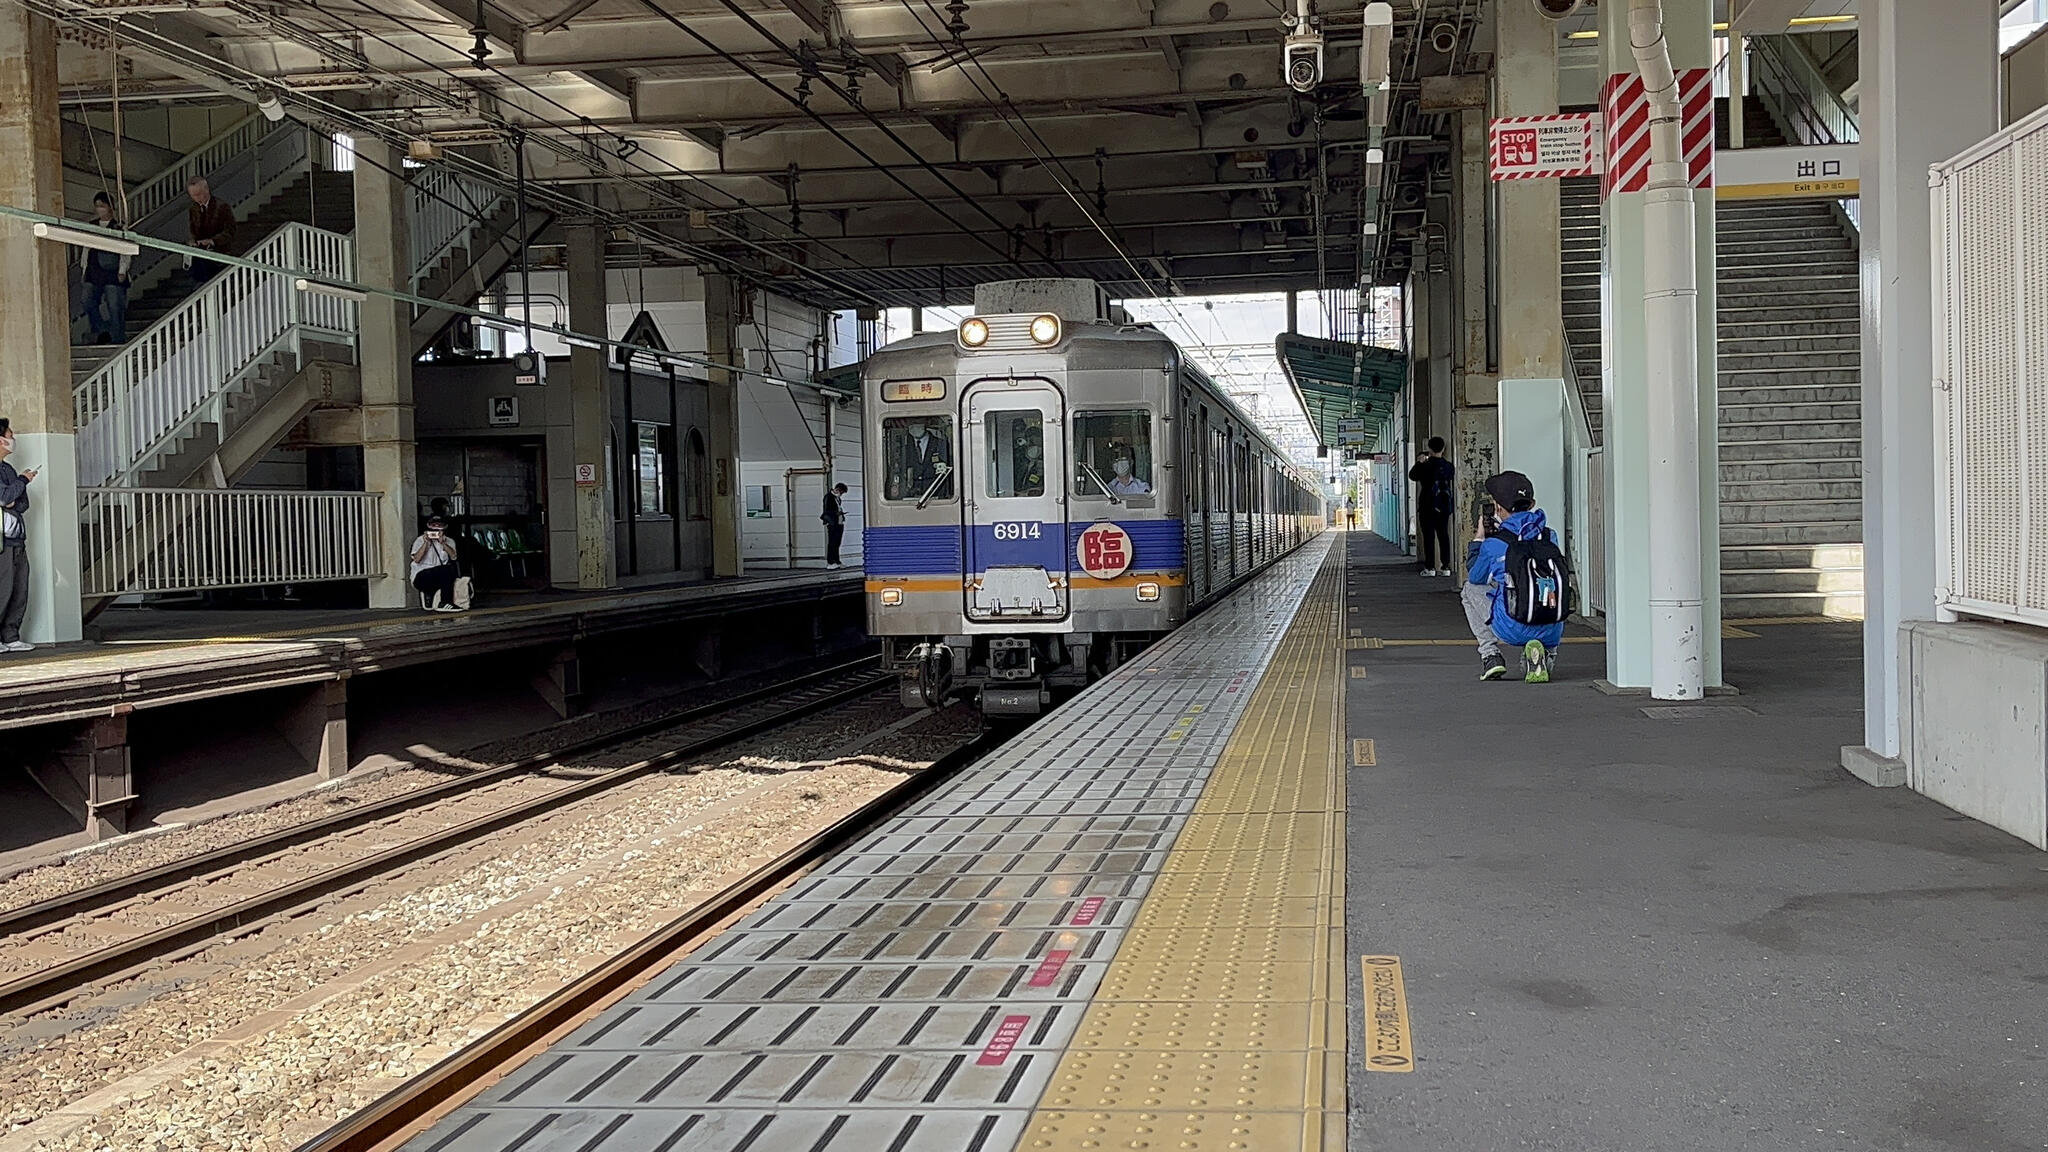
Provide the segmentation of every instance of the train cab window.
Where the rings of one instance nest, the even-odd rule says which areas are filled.
[[[1040,497],[1045,494],[1044,414],[1036,409],[988,412],[985,416],[984,441],[987,447],[985,494],[994,498]]]
[[[952,417],[945,415],[887,417],[882,422],[884,442],[884,499],[891,501],[921,502],[951,500],[954,495],[954,442]]]
[[[1080,412],[1073,417],[1075,474],[1073,490],[1078,497],[1100,499],[1109,495],[1151,506],[1155,481],[1149,414],[1143,410]]]

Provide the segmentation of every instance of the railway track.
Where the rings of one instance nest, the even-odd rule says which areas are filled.
[[[960,747],[714,895],[592,971],[514,1017],[299,1147],[298,1152],[377,1152],[391,1148],[517,1067],[537,1048],[578,1027],[634,986],[708,940],[722,925],[847,844],[851,844],[954,773],[980,759],[1000,739],[985,731],[982,736]]]
[[[517,825],[795,719],[861,698],[892,682],[865,659],[583,740],[436,785],[0,913],[0,1014],[22,1014],[60,1006],[95,985],[153,962],[258,928],[505,828]],[[545,770],[581,754],[699,723],[707,730],[656,756],[590,776],[550,777]]]

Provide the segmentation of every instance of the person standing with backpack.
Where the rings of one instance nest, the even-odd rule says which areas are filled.
[[[1450,526],[1455,504],[1455,466],[1442,455],[1447,444],[1440,436],[1428,440],[1427,450],[1410,470],[1409,479],[1417,485],[1417,515],[1424,577],[1452,576]]]
[[[1481,680],[1504,679],[1507,669],[1500,646],[1503,642],[1523,650],[1525,682],[1542,683],[1550,681],[1565,622],[1573,610],[1573,592],[1569,564],[1534,497],[1533,486],[1525,474],[1509,471],[1490,477],[1485,486],[1492,505],[1481,517],[1475,536],[1467,550],[1467,578],[1460,595],[1482,660]]]

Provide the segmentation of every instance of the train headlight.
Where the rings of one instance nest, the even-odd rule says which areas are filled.
[[[1060,339],[1060,320],[1055,316],[1048,314],[1036,317],[1030,324],[1030,335],[1034,342],[1041,345],[1052,345]]]
[[[899,606],[903,601],[903,593],[901,589],[895,588],[883,588],[880,593],[881,603],[885,606]]]
[[[1136,590],[1137,599],[1142,602],[1154,602],[1160,599],[1160,584],[1147,582],[1138,584]]]
[[[977,348],[986,344],[990,335],[990,329],[986,321],[974,316],[962,322],[959,329],[959,341],[966,347]]]

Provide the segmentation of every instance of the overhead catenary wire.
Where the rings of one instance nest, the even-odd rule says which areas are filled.
[[[786,91],[746,62],[724,49],[652,0],[638,0],[645,8],[683,32],[705,48],[779,96],[819,125],[865,161],[961,232],[1021,271],[1029,271],[1021,261],[938,206],[927,196],[880,162],[858,144],[792,93]],[[1000,228],[1005,226],[939,173],[941,181],[965,202],[971,203]],[[890,133],[892,137],[927,168],[937,171],[916,152]],[[825,84],[843,99],[853,102],[828,79]],[[770,42],[787,51],[786,47],[763,30]],[[1044,258],[1044,263],[1057,269],[1056,263]],[[728,5],[744,16],[744,10]]]

